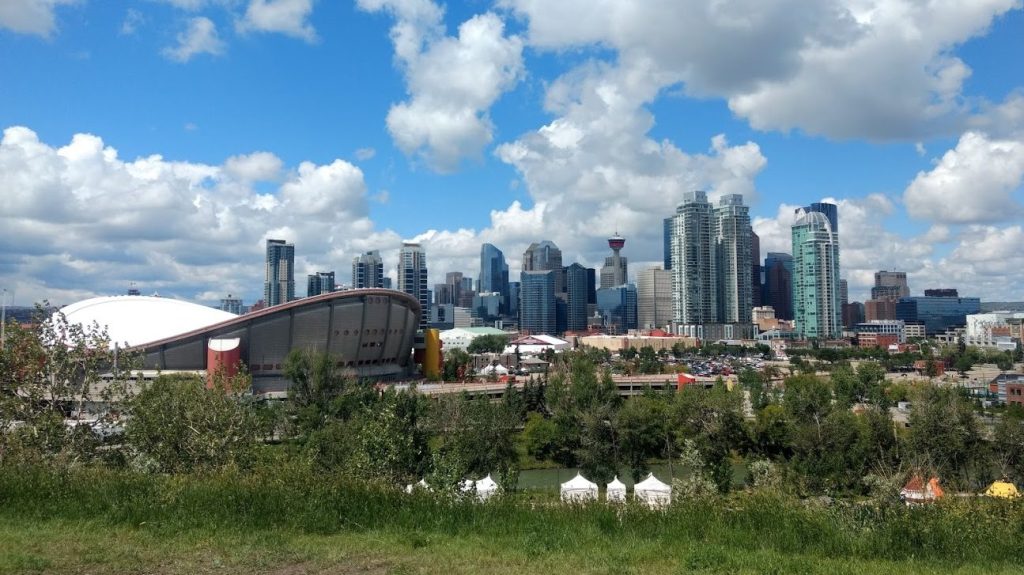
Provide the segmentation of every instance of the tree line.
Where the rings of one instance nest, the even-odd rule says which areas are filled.
[[[118,388],[132,366],[130,357],[115,358],[102,332],[56,323],[33,330],[12,329],[0,357],[0,464],[30,462],[64,466],[97,465],[156,473],[200,473],[228,468],[241,470],[295,464],[364,481],[401,485],[423,478],[441,492],[456,492],[461,479],[491,474],[507,490],[515,490],[520,468],[536,465],[579,467],[592,481],[605,482],[623,471],[638,479],[657,463],[676,466],[680,476],[697,476],[718,493],[736,488],[745,468],[748,482],[769,481],[797,494],[861,495],[898,481],[911,472],[935,473],[952,489],[977,490],[996,477],[1024,481],[1024,412],[1007,407],[997,417],[979,411],[975,401],[957,389],[887,379],[879,363],[863,362],[855,369],[839,360],[827,376],[801,372],[778,381],[769,370],[743,369],[732,391],[721,381],[708,388],[693,385],[622,399],[596,351],[557,354],[546,377],[529,380],[521,389],[509,385],[498,402],[457,394],[432,399],[416,392],[351,379],[326,353],[293,352],[283,368],[291,384],[288,402],[260,402],[248,392],[252,379],[243,371],[235,375],[214,373],[209,381],[190,375],[168,375]],[[68,425],[101,396],[117,408],[86,425]],[[889,410],[900,401],[911,402],[906,426],[894,422]]]

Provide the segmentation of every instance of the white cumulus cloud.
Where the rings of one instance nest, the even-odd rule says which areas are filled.
[[[529,44],[541,49],[611,48],[620,62],[640,62],[656,72],[659,89],[681,84],[690,95],[725,97],[732,111],[760,130],[797,130],[836,138],[905,139],[959,132],[973,113],[963,97],[963,82],[971,75],[970,67],[951,52],[956,46],[986,32],[993,19],[1020,6],[1020,0],[979,0],[971,2],[918,2],[914,0],[824,0],[819,2],[740,0],[712,3],[670,0],[624,3],[609,0],[506,0],[502,3],[527,21]]]
[[[506,36],[503,21],[494,12],[478,15],[460,24],[457,36],[445,36],[442,21],[443,11],[433,3],[421,1],[360,0],[359,7],[369,11],[387,10],[397,18],[391,34],[397,60],[405,74],[409,99],[392,106],[387,117],[388,130],[398,147],[406,154],[420,157],[433,169],[440,172],[450,172],[456,169],[462,160],[475,157],[492,141],[494,128],[488,110],[502,94],[516,85],[523,73],[522,40],[516,36]]]
[[[309,19],[313,9],[313,0],[250,0],[243,17],[238,24],[238,28],[242,31],[276,32],[302,39],[308,42],[316,42],[317,34]]]
[[[56,29],[55,7],[59,5],[75,4],[79,0],[3,0],[0,4],[0,28],[5,28],[17,33],[35,35],[48,39]]]
[[[317,270],[336,270],[344,282],[353,256],[368,249],[397,250],[401,239],[391,231],[377,229],[369,217],[368,199],[362,171],[341,159],[322,165],[306,162],[287,170],[275,155],[261,152],[230,157],[221,165],[171,161],[158,155],[125,160],[97,135],[76,134],[67,145],[56,146],[40,141],[36,133],[26,127],[9,127],[0,140],[0,189],[8,190],[0,216],[0,282],[19,293],[19,302],[28,297],[63,303],[92,295],[122,293],[132,281],[145,292],[194,299],[210,299],[210,294],[240,294],[249,302],[262,294],[264,239],[280,234],[297,245],[296,278]],[[282,183],[276,188],[254,187],[254,180],[277,179]]]
[[[189,20],[187,28],[176,36],[177,45],[165,48],[162,53],[168,58],[175,61],[185,63],[198,54],[207,53],[213,55],[221,55],[225,49],[225,43],[220,39],[214,22],[207,17],[196,17]]]
[[[1024,140],[994,139],[978,132],[967,132],[961,136],[955,148],[946,152],[932,171],[918,173],[904,193],[904,202],[911,216],[943,223],[982,223],[1018,219],[1024,212],[1024,206],[1015,196],[1024,182]]]

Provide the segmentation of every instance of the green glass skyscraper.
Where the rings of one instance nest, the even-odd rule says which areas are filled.
[[[813,339],[836,339],[842,336],[839,265],[839,240],[829,216],[819,211],[798,210],[797,218],[792,227],[793,272],[792,277],[795,329],[802,338]]]

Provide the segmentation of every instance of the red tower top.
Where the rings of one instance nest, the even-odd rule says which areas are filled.
[[[610,248],[616,251],[621,250],[625,243],[625,238],[624,238],[616,233],[616,234],[608,239],[608,244]]]

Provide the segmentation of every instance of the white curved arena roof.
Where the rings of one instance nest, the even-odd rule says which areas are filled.
[[[95,321],[101,328],[105,328],[112,344],[135,346],[174,336],[236,318],[235,314],[184,301],[167,298],[143,296],[114,296],[88,299],[66,306],[60,310],[70,324],[80,324],[87,328]]]

